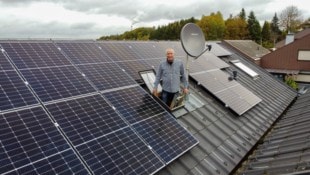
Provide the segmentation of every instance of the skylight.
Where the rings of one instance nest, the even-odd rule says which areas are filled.
[[[238,60],[235,60],[231,61],[233,64],[246,73],[250,76],[255,79],[259,77],[259,74],[258,74],[250,68],[242,63]]]

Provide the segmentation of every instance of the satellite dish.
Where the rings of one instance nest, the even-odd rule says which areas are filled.
[[[192,23],[186,23],[188,24],[184,25],[181,31],[181,35],[180,35],[182,46],[184,50],[189,56],[197,58],[201,55],[207,50],[206,47],[205,38],[203,33],[201,29],[196,24]]]

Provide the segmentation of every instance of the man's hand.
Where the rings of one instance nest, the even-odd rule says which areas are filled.
[[[183,91],[186,95],[187,94],[189,93],[189,90],[186,88],[184,88]]]
[[[158,94],[157,89],[154,88],[152,94],[157,97],[158,97]]]

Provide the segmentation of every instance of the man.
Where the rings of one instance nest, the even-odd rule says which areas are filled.
[[[160,81],[162,78],[162,92],[161,97],[163,101],[164,102],[170,107],[172,101],[175,95],[179,92],[180,86],[180,77],[183,84],[183,91],[186,95],[188,92],[188,83],[183,64],[183,62],[179,60],[174,60],[174,50],[170,48],[169,47],[166,51],[166,57],[167,59],[161,62],[159,66],[154,84],[153,93],[156,97],[158,93],[157,88]]]

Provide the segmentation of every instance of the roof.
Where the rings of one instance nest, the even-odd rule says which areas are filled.
[[[299,51],[310,51],[310,33],[299,39],[276,50],[275,51],[263,56],[261,60],[261,65],[263,68],[270,69],[291,70],[295,70],[293,71],[300,70],[310,70],[310,62],[308,61],[302,61],[298,60],[298,55]]]
[[[189,131],[199,140],[199,144],[197,145],[177,159],[168,164],[165,168],[161,169],[157,174],[174,174],[178,175],[187,174],[228,174],[234,171],[255,145],[287,108],[295,98],[297,94],[294,90],[283,83],[279,81],[266,71],[249,61],[245,56],[240,55],[235,51],[217,42],[217,47],[221,47],[232,54],[221,54],[221,60],[230,66],[220,70],[227,75],[232,75],[234,71],[238,71],[237,82],[243,86],[261,99],[262,101],[241,115],[238,115],[228,108],[211,93],[206,89],[197,83],[194,79],[190,78],[190,101],[187,102],[186,107],[172,113],[177,118],[177,122]],[[179,42],[143,42],[131,41],[113,42],[109,41],[103,42],[85,43],[93,46],[93,44],[101,46],[99,52],[98,47],[89,47],[95,49],[84,53],[95,54],[95,50],[101,54],[104,52],[113,52],[110,59],[117,63],[120,68],[135,80],[139,79],[138,72],[141,69],[156,67],[160,60],[164,58],[164,48],[171,47],[175,49],[177,59],[182,59],[187,58]],[[231,61],[238,60],[245,65],[254,71],[259,74],[259,78],[254,79],[245,72],[236,67]],[[81,57],[81,61],[91,61],[87,59],[97,59],[92,55],[85,54]],[[95,77],[100,77],[106,74],[99,74]],[[213,53],[206,52],[206,56]],[[127,106],[119,105],[120,108]],[[113,102],[117,103],[117,99]],[[126,94],[128,96],[133,94]]]
[[[240,52],[240,54],[242,54],[247,58],[252,61],[257,61],[263,56],[271,52],[267,49],[258,44],[251,40],[224,40],[223,43],[229,47],[234,49]]]
[[[307,35],[310,34],[310,28],[307,28],[295,34],[294,35],[294,40],[298,40],[298,39],[302,38]],[[276,42],[275,48],[280,48],[284,46],[285,46],[286,39],[285,39],[283,40],[282,40],[277,43]]]
[[[216,99],[214,96],[198,85],[193,81],[190,82],[190,92],[198,98],[204,105],[178,118],[178,122],[188,129],[199,141],[199,144],[163,169],[157,173],[161,175],[174,174],[180,175],[189,174],[227,174],[231,173],[270,127],[281,115],[294,99],[296,96],[296,92],[281,82],[276,79],[267,72],[254,64],[243,57],[237,55],[234,51],[219,45],[219,46],[229,50],[233,54],[222,58],[222,59],[231,66],[223,71],[231,75],[234,70],[238,70],[238,77],[237,81],[261,98],[263,101],[242,115],[238,117]],[[258,73],[261,77],[255,80],[229,62],[229,61],[238,59],[243,63]]]
[[[310,105],[309,106],[310,96],[310,90],[308,92],[300,96],[292,106],[270,130],[270,131],[258,146],[258,147],[245,163],[242,169],[237,173],[240,174],[248,175],[269,174],[274,174],[272,175],[289,173],[304,172],[310,173],[310,168],[309,164],[310,160],[309,143]]]

